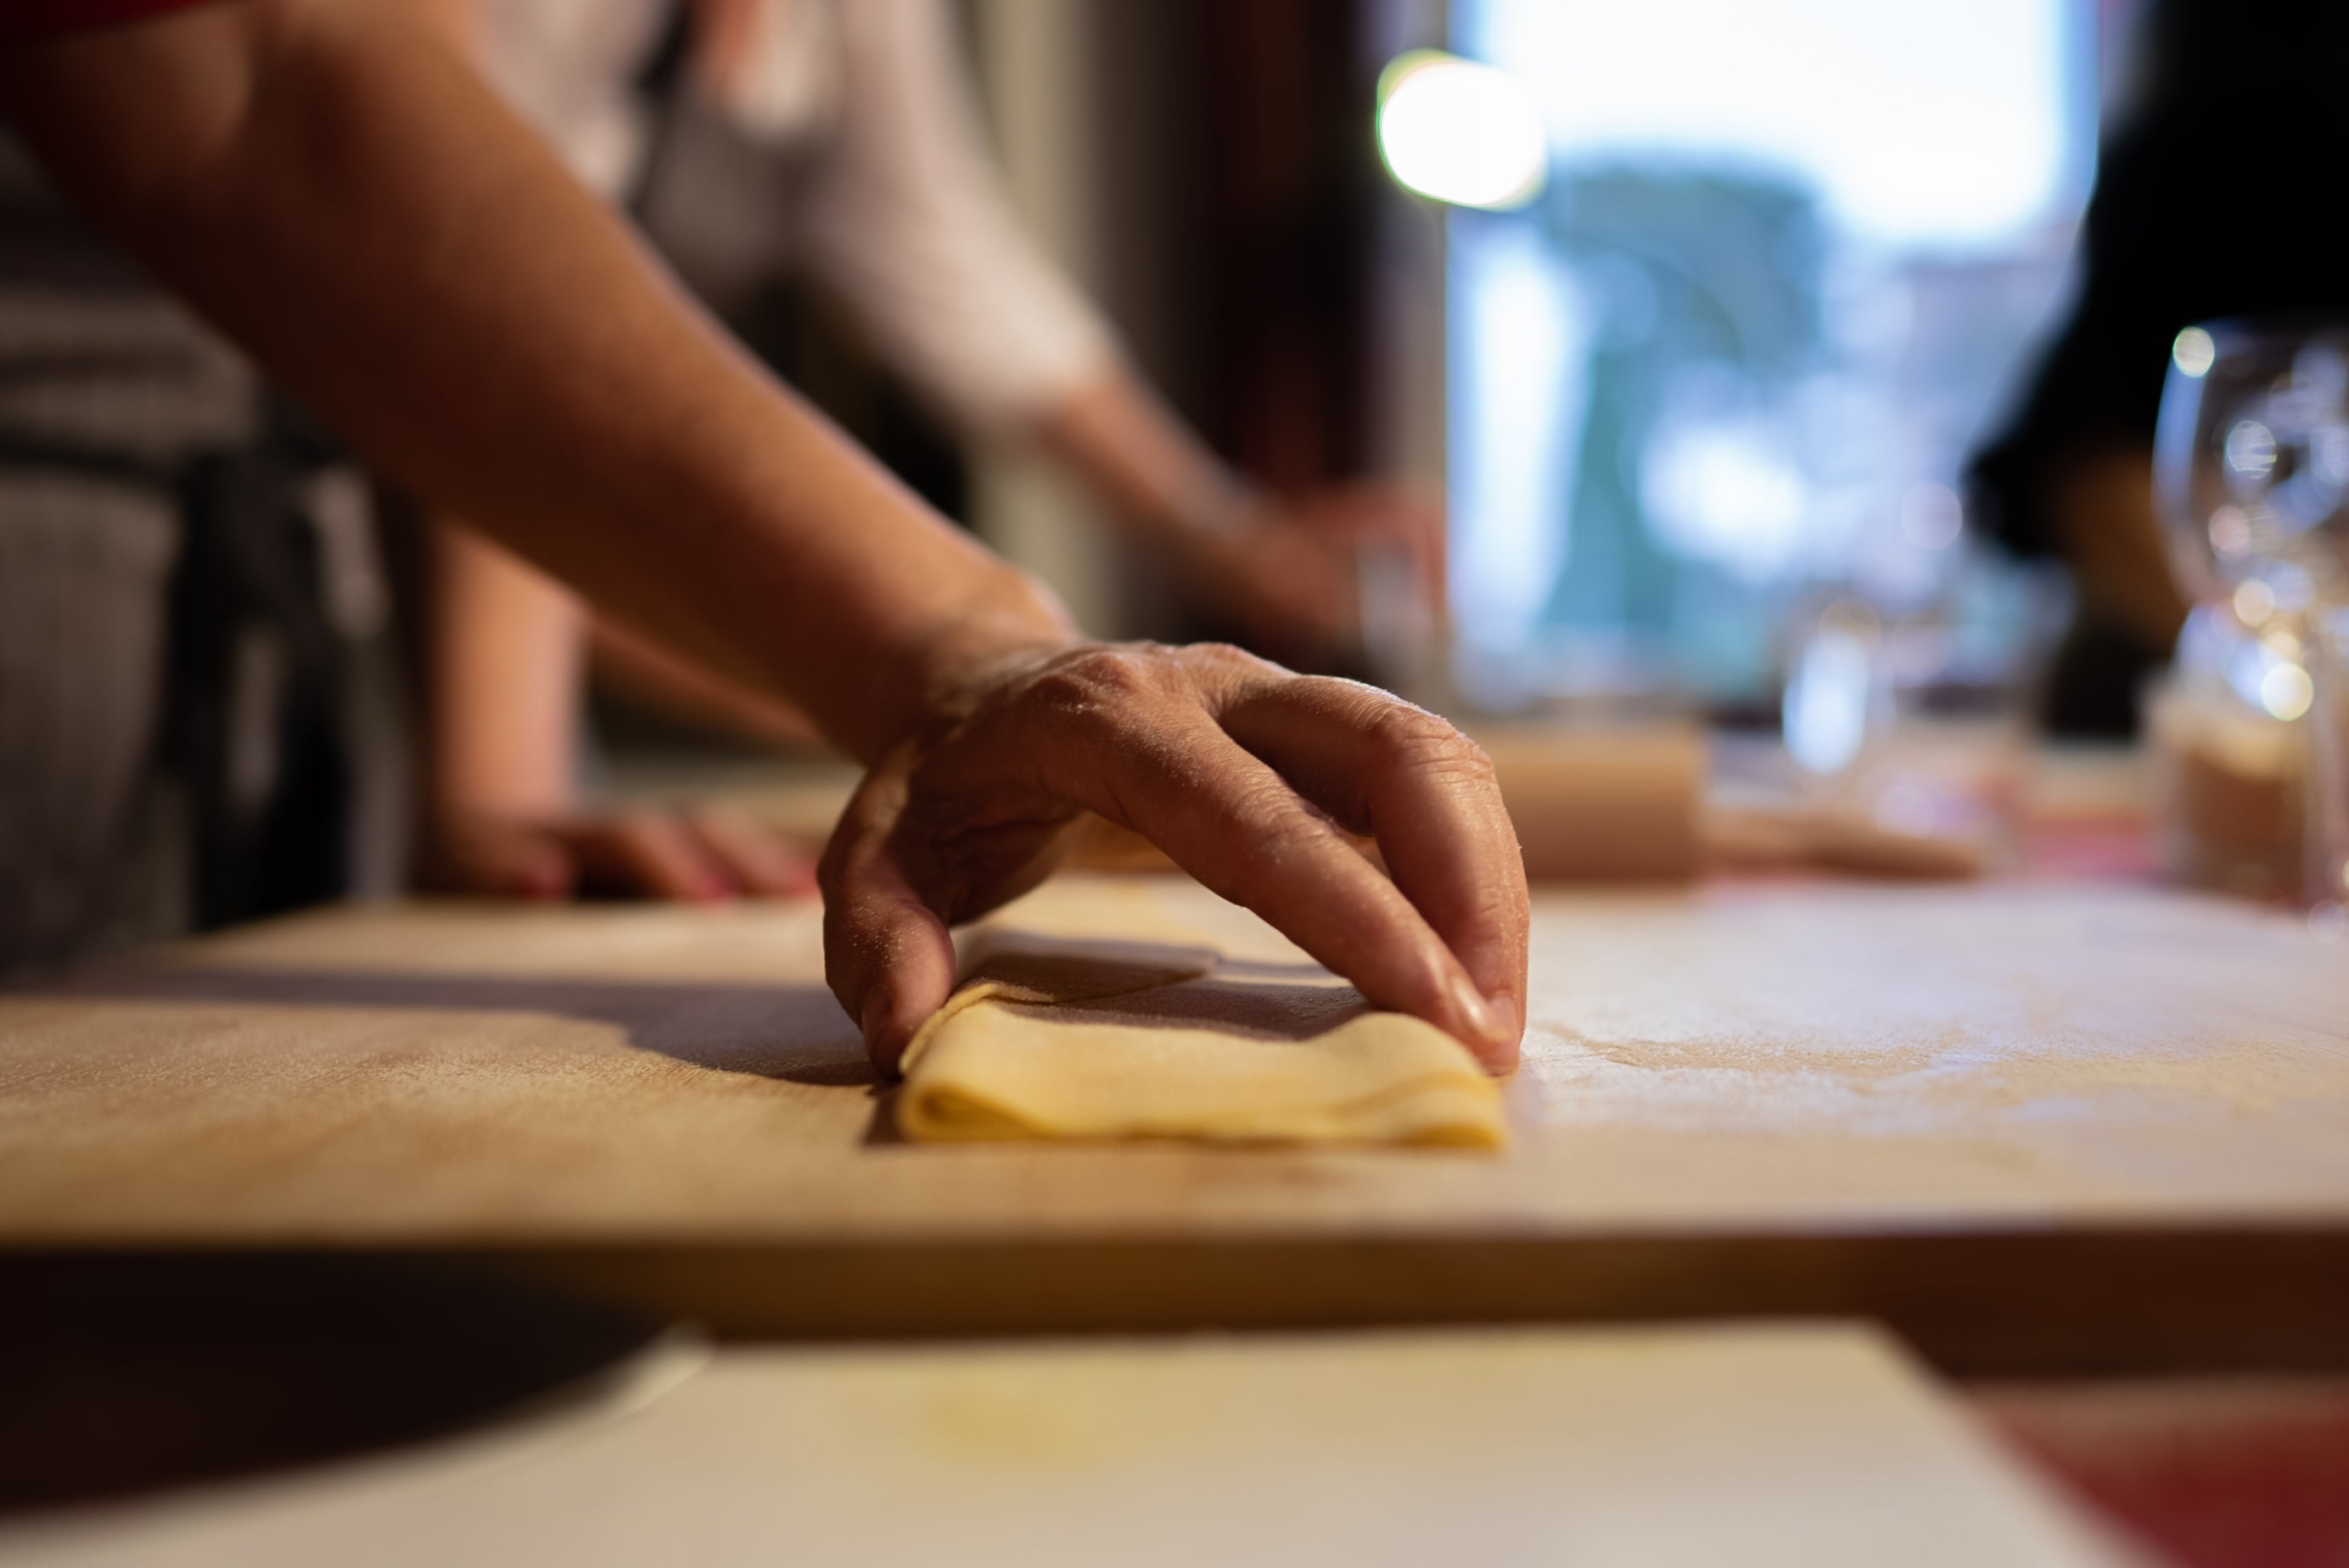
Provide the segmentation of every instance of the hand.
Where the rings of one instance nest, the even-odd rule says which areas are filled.
[[[1051,870],[1082,808],[1144,835],[1210,889],[1257,912],[1376,1004],[1426,1018],[1464,1042],[1496,1073],[1515,1065],[1526,991],[1528,895],[1516,838],[1484,753],[1446,722],[1387,694],[1347,680],[1301,676],[1230,647],[1085,644],[1002,655],[931,707],[931,717],[872,769],[854,796],[821,861],[828,979],[883,1069],[893,1069],[916,1028],[947,999],[956,972],[948,930],[1035,886]],[[1392,880],[1348,844],[1339,827],[1375,837]]]
[[[1314,657],[1398,652],[1394,605],[1380,603],[1366,626],[1361,593],[1365,552],[1401,554],[1401,578],[1422,590],[1427,622],[1439,628],[1444,620],[1444,524],[1441,504],[1430,496],[1393,484],[1356,483],[1278,500],[1261,495],[1224,463],[1129,368],[1112,361],[1040,415],[1032,430],[1040,445],[1091,486],[1112,516],[1188,566],[1202,591],[1213,596],[1263,645]]]
[[[1361,594],[1364,557],[1371,552],[1390,552],[1418,588],[1432,624],[1442,625],[1446,614],[1445,522],[1441,503],[1414,490],[1392,485],[1355,484],[1313,491],[1294,499],[1261,501],[1241,512],[1229,531],[1201,536],[1201,563],[1212,583],[1225,592],[1256,639],[1270,646],[1303,647],[1318,652],[1360,645],[1364,633]]]
[[[472,895],[546,900],[589,895],[714,903],[736,896],[801,899],[816,892],[812,857],[741,811],[710,804],[676,811],[650,809],[524,817],[471,811],[447,817],[429,830],[423,882],[435,890]]]

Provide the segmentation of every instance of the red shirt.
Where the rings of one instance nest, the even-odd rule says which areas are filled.
[[[204,0],[0,0],[0,45],[42,39],[135,21],[208,2]]]

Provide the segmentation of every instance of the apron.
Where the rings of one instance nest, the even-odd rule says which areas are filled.
[[[0,141],[0,978],[55,968],[97,951],[397,885],[406,776],[385,592],[366,484],[293,409],[273,403],[242,358],[58,206],[15,145]]]

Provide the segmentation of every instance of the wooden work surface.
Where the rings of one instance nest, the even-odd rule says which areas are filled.
[[[828,1334],[1847,1311],[1885,1317],[1946,1366],[1979,1370],[2164,1365],[2340,1365],[2349,1345],[2349,953],[2279,916],[2138,891],[1998,887],[1929,891],[1826,887],[1543,897],[1537,911],[1532,1025],[1509,1099],[1515,1146],[1500,1158],[1455,1153],[901,1144],[848,1024],[822,985],[815,909],[395,907],[323,913],[171,950],[138,968],[0,1001],[0,1246],[354,1247],[512,1259],[734,1331]],[[1031,896],[1023,923],[1095,934],[1183,933],[1248,956],[1296,956],[1255,920],[1175,878],[1067,879]]]

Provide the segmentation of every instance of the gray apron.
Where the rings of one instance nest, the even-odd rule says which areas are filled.
[[[232,349],[59,207],[16,145],[0,138],[0,979],[55,967],[98,951],[357,891],[388,891],[397,878],[404,807],[385,794],[404,785],[385,602],[363,482],[288,416],[273,413],[254,373]]]

